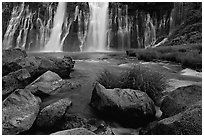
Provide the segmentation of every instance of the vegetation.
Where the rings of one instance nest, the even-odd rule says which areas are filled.
[[[188,67],[197,70],[201,70],[202,68],[202,45],[200,44],[189,44],[189,45],[171,46],[165,46],[154,48],[143,49],[139,49],[129,52],[132,52],[136,53],[131,55],[138,57],[137,58],[140,60],[148,61],[161,60],[165,60],[178,63],[181,63],[182,67]]]
[[[152,71],[146,68],[139,66],[135,66],[135,67],[123,72],[122,73],[117,75],[106,70],[103,71],[98,77],[97,81],[104,86],[109,89],[117,88],[128,89],[133,89],[142,91],[147,93],[150,98],[152,98],[153,101],[156,102],[158,98],[162,95],[162,91],[168,86],[165,76],[158,72]]]

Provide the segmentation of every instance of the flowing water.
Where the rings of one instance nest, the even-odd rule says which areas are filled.
[[[59,5],[58,5],[54,20],[54,26],[53,26],[49,41],[48,42],[45,46],[43,50],[43,51],[48,52],[59,52],[63,51],[62,46],[63,46],[63,42],[61,41],[62,27],[64,20],[65,13],[66,7],[66,3],[64,2],[59,2]]]
[[[107,2],[89,2],[90,14],[90,18],[88,34],[87,39],[87,46],[84,51],[95,52],[102,52],[107,51],[107,40],[108,22],[108,7],[109,3]]]

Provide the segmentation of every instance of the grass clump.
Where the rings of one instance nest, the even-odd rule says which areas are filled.
[[[161,98],[162,92],[168,86],[167,81],[164,75],[158,72],[152,71],[146,68],[140,66],[136,66],[123,72],[117,75],[106,70],[103,71],[98,77],[97,81],[105,87],[109,89],[117,88],[126,89],[128,88],[129,89],[139,90],[147,93],[150,98],[151,98],[155,103],[160,96]]]

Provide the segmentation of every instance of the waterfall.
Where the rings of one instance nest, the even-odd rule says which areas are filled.
[[[107,43],[108,25],[108,9],[109,3],[107,2],[89,2],[90,16],[90,18],[88,32],[86,47],[83,48],[85,48],[84,51],[95,52],[107,51]]]
[[[53,26],[50,38],[48,42],[45,46],[43,51],[50,52],[59,52],[63,51],[61,42],[62,26],[64,21],[64,17],[66,8],[66,3],[62,2],[59,2],[56,13],[55,12],[54,22],[54,26]]]

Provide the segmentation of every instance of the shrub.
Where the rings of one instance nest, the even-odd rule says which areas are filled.
[[[130,89],[139,90],[147,93],[150,98],[152,98],[152,99],[155,103],[160,96],[161,98],[162,92],[168,85],[165,76],[158,72],[152,71],[140,66],[134,66],[136,67],[127,70],[118,75],[113,74],[106,70],[100,74],[97,80],[97,81],[105,87],[110,89],[116,88],[120,88],[124,89],[128,88]]]

